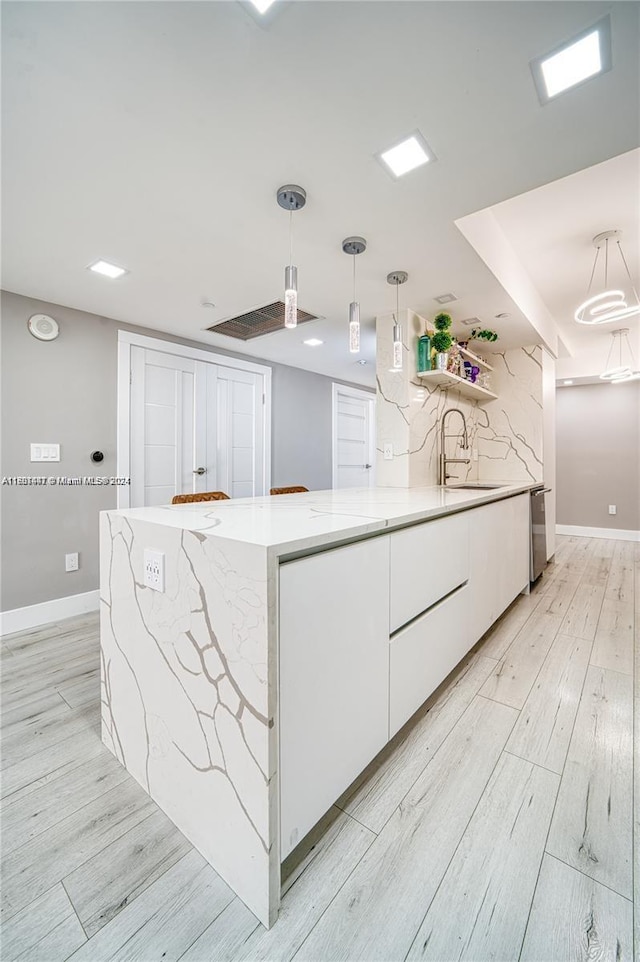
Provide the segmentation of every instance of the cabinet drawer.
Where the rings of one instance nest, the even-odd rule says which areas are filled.
[[[390,629],[391,633],[427,609],[469,578],[469,519],[465,513],[415,526],[390,534]]]
[[[465,585],[396,634],[390,641],[390,738],[394,735],[444,679],[471,647],[469,623],[469,589]]]

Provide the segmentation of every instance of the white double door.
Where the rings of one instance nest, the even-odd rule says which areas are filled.
[[[130,505],[134,507],[168,504],[175,494],[220,490],[234,498],[264,495],[266,486],[265,454],[264,379],[261,374],[133,345],[130,354],[130,468],[131,482]]]

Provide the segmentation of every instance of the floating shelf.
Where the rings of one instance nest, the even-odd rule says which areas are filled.
[[[497,399],[498,395],[467,380],[449,372],[438,370],[432,370],[426,372],[418,373],[417,377],[421,379],[430,381],[437,386],[447,388],[454,388],[460,391],[461,395],[480,401],[487,401]]]
[[[490,364],[467,349],[458,346],[458,350],[462,357],[484,369],[489,371],[493,371],[493,368]]]

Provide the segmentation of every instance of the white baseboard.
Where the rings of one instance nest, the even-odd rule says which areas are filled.
[[[34,605],[6,611],[0,613],[0,634],[8,634],[37,627],[42,625],[78,615],[99,610],[99,589],[84,593],[60,598]]]
[[[640,542],[640,531],[636,530],[613,529],[596,527],[590,527],[556,524],[556,534],[583,537],[621,540],[626,541]]]

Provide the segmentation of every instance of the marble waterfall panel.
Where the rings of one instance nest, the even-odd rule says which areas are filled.
[[[542,347],[530,346],[490,355],[492,367],[492,390],[498,395],[498,399],[480,406],[477,434],[479,458],[479,476],[484,479],[543,481],[543,404],[542,381]]]
[[[277,773],[274,716],[274,680],[267,677],[268,653],[271,613],[268,608],[267,549],[211,537],[204,533],[142,522],[111,513],[101,515],[101,607],[102,733],[105,744],[265,925],[276,920],[280,886],[275,791]],[[165,591],[161,593],[143,586],[143,559],[145,547],[165,553]]]

